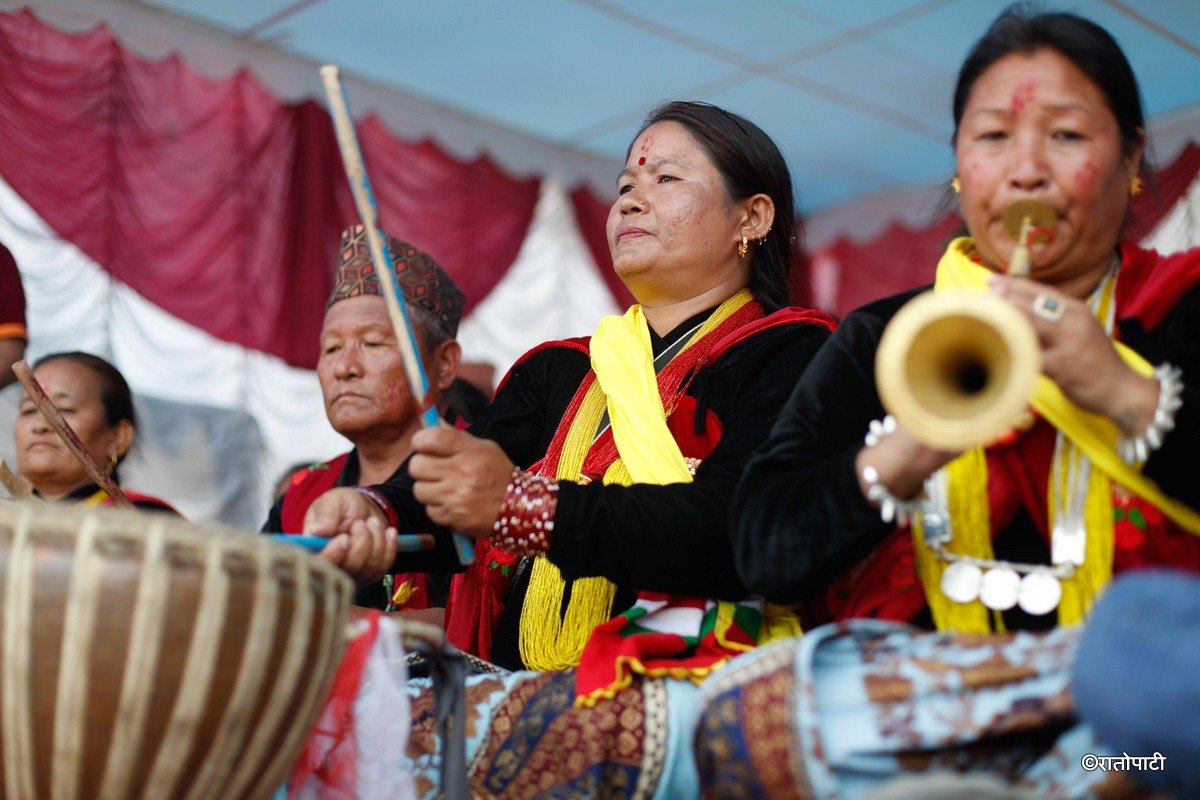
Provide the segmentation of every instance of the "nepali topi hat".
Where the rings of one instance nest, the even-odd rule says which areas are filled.
[[[422,310],[442,328],[442,333],[451,339],[456,335],[465,305],[465,295],[448,274],[425,252],[406,242],[401,241],[381,230],[380,234],[386,237],[392,261],[393,271],[402,294],[409,305]],[[363,295],[382,296],[383,290],[371,256],[365,226],[356,225],[342,233],[338,264],[333,291],[327,303],[327,308],[340,300]]]

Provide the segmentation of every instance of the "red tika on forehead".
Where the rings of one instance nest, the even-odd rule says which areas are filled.
[[[1024,83],[1014,91],[1011,100],[1011,107],[1012,113],[1016,116],[1020,116],[1025,109],[1033,100],[1035,96],[1035,88],[1032,80]]]

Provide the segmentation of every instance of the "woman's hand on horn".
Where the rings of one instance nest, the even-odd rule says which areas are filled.
[[[856,458],[855,469],[863,495],[867,496],[869,489],[863,469],[868,466],[874,469],[881,484],[895,497],[905,500],[919,496],[927,478],[955,457],[957,453],[937,449],[924,444],[901,426],[896,426],[893,430],[877,437],[868,437],[868,441]]]
[[[1110,417],[1126,435],[1137,435],[1153,417],[1158,394],[1157,382],[1136,372],[1118,355],[1110,339],[1085,301],[1065,295],[1045,285],[1024,277],[994,275],[988,280],[993,292],[1011,303],[1029,318],[1039,339],[1043,361],[1042,373],[1057,384],[1067,398],[1082,409]]]
[[[514,464],[496,443],[447,426],[440,426],[419,431],[413,436],[412,443],[415,453],[409,464],[409,471],[415,482],[413,496],[425,506],[430,519],[455,531],[478,537],[490,536],[514,470]]]

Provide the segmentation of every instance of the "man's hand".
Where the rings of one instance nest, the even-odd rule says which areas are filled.
[[[386,518],[382,510],[372,501],[361,493],[351,488],[342,487],[330,490],[319,497],[311,504],[305,516],[303,527],[303,534],[329,537],[341,533],[348,533],[353,522],[376,519],[386,527]]]
[[[359,492],[349,488],[337,488],[325,493],[310,506],[304,519],[303,532],[307,535],[331,537],[320,556],[340,567],[361,585],[379,580],[390,571],[397,553],[397,531],[387,525],[383,512],[376,504]]]
[[[334,535],[319,555],[346,572],[360,585],[377,582],[390,572],[397,553],[397,533],[394,528],[386,527],[376,517],[366,521],[357,520],[352,523],[348,532]]]

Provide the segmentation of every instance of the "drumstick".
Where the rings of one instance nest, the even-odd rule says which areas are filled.
[[[71,428],[42,387],[32,375],[25,361],[15,362],[12,368],[18,379],[35,406],[96,484],[101,487],[117,507],[133,509],[134,505],[107,473],[102,470]]]
[[[12,499],[33,499],[34,496],[30,490],[11,470],[1,457],[0,460],[0,482],[8,492]]]
[[[378,230],[378,209],[373,188],[368,178],[338,66],[326,65],[320,69],[341,154],[358,213],[363,222],[372,258],[383,289],[383,294],[401,353],[410,390],[420,406],[424,406],[429,384],[420,357],[414,330],[391,268],[392,261],[388,243]],[[431,407],[422,414],[422,427],[432,427],[439,424],[436,409]]]
[[[389,245],[378,229],[378,206],[365,166],[339,68],[331,64],[320,68],[339,147],[354,200],[365,230],[372,259],[379,277],[385,302],[402,358],[410,390],[420,407],[424,407],[429,386],[412,323],[391,267],[392,261]],[[474,561],[474,546],[469,537],[455,532],[453,538],[460,563],[467,566]],[[436,427],[440,421],[435,407],[431,406],[423,411],[420,418],[422,427]]]
[[[330,542],[330,538],[317,536],[308,536],[301,534],[271,532],[267,534],[277,540],[305,548],[314,552],[320,552]],[[398,553],[419,552],[431,549],[434,543],[432,537],[427,534],[398,534],[397,539]]]

